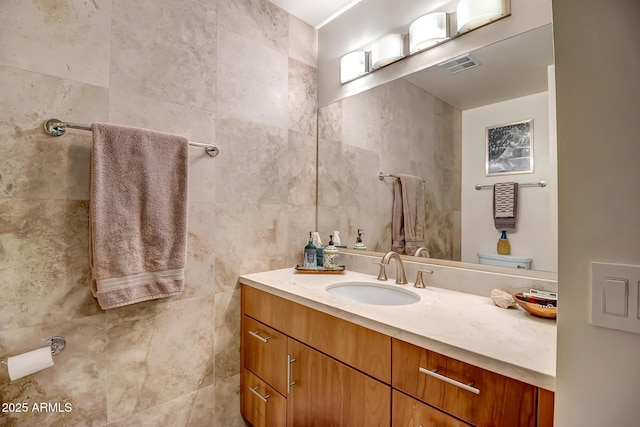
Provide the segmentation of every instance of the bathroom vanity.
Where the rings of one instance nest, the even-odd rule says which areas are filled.
[[[489,298],[437,288],[416,289],[410,285],[395,285],[392,279],[385,283],[418,293],[420,301],[409,305],[389,306],[364,304],[343,299],[326,291],[327,287],[342,282],[376,282],[370,275],[348,271],[340,275],[302,275],[290,268],[242,276],[241,398],[242,414],[254,426],[434,426],[551,426],[553,419],[553,391],[555,387],[555,321],[535,318],[519,309],[504,310],[495,306]]]

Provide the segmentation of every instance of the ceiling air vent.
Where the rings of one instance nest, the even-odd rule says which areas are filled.
[[[480,65],[481,63],[479,60],[469,53],[463,55],[441,63],[437,65],[442,68],[450,74],[454,74],[474,67]]]

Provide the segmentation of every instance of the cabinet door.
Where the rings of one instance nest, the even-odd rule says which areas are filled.
[[[286,396],[286,381],[287,337],[283,334],[245,315],[242,323],[244,347],[244,366],[250,370],[256,375],[271,385],[282,394]]]
[[[507,426],[534,427],[536,422],[536,388],[530,385],[401,341],[394,339],[392,347],[392,374],[394,387],[427,403],[464,420],[480,427],[500,427]]]
[[[452,417],[447,414],[395,390],[393,390],[392,427],[469,427],[469,425]]]
[[[289,427],[329,427],[334,426],[355,427],[390,426],[390,407],[391,391],[390,387],[290,338],[289,340],[289,354],[296,360],[290,364],[290,380],[295,383],[287,397],[287,414]]]
[[[244,367],[242,370],[243,377],[241,382],[243,389],[242,397],[243,401],[243,416],[250,422],[253,427],[286,427],[286,399],[275,390]]]

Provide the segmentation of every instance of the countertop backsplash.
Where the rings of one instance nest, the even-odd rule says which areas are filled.
[[[426,285],[482,296],[489,297],[492,289],[500,289],[510,293],[527,292],[532,288],[541,290],[558,292],[558,286],[557,279],[554,279],[555,273],[548,273],[532,272],[528,270],[517,270],[506,267],[480,266],[473,264],[468,264],[469,268],[436,264],[403,260],[406,277],[410,284],[415,282],[418,270],[423,269],[431,270],[435,273],[424,276]],[[370,274],[377,277],[380,268],[377,263],[381,261],[381,256],[375,256],[367,254],[358,254],[343,252],[340,256],[340,263],[346,265],[346,269],[366,274]],[[395,260],[385,267],[388,278],[395,278]]]

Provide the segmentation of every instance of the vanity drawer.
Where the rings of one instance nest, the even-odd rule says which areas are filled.
[[[413,345],[394,339],[392,346],[392,386],[446,412],[480,427],[491,426],[527,426],[534,427],[536,422],[536,387],[506,377]],[[425,373],[436,371],[434,376]]]
[[[245,314],[299,341],[303,342],[311,347],[363,372],[387,384],[391,383],[391,337],[336,317],[329,315],[246,285],[242,285],[243,310]]]
[[[245,367],[242,371],[243,378],[242,379],[243,389],[242,393],[243,405],[243,414],[253,427],[286,427],[286,399],[278,393],[278,392],[248,370]]]
[[[287,337],[283,334],[245,315],[243,324],[244,356],[244,366],[272,386],[282,394],[286,395],[287,357]]]
[[[441,427],[469,427],[469,425],[449,415],[422,402],[412,398],[396,390],[393,391],[392,427],[430,427],[434,426]]]

